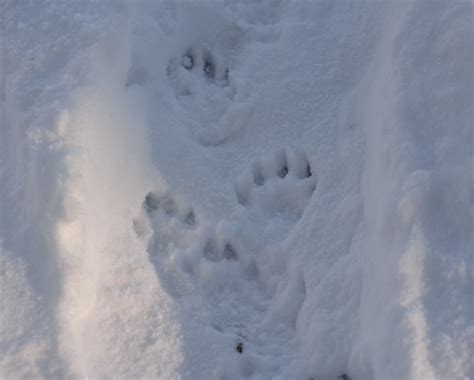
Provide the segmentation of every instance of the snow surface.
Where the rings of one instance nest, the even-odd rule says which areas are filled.
[[[123,379],[151,378],[166,379],[474,379],[473,224],[473,5],[471,1],[349,1],[341,0],[181,1],[3,0],[0,5],[0,377],[6,379],[58,378]]]

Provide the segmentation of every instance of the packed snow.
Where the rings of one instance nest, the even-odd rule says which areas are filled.
[[[238,379],[341,380],[474,379],[473,224],[474,210],[473,105],[473,3],[469,0],[358,1],[352,0],[228,0],[217,1],[2,0],[0,10],[0,379]]]

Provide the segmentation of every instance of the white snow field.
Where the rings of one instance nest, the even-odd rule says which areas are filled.
[[[473,163],[473,3],[469,0],[384,1],[334,0],[156,0],[0,0],[0,379],[126,379],[453,380],[474,378],[473,221],[474,214]]]

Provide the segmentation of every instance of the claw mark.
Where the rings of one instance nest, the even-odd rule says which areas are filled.
[[[152,212],[158,209],[160,205],[160,202],[158,197],[155,193],[151,192],[149,192],[145,197],[145,199],[143,205],[145,209],[149,212]]]
[[[184,222],[187,224],[191,226],[196,226],[196,224],[197,224],[195,215],[193,211],[190,211],[185,218]]]
[[[285,178],[288,173],[288,167],[286,163],[285,164],[278,172],[278,176],[281,178]]]
[[[224,250],[223,255],[225,259],[230,260],[236,260],[237,258],[237,254],[235,250],[231,244],[229,243],[227,243],[224,248]]]
[[[244,353],[243,352],[243,343],[241,342],[239,342],[236,347],[236,351],[240,354]]]
[[[204,65],[203,70],[205,74],[208,78],[212,79],[215,77],[215,73],[216,69],[214,60],[210,52],[206,51],[203,55]]]
[[[312,176],[311,168],[309,163],[308,162],[305,170],[305,177],[308,178]]]

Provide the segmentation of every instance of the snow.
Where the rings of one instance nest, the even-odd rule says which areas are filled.
[[[6,1],[1,2],[0,73],[0,377],[7,379],[53,378],[262,379],[466,379],[474,377],[473,240],[473,52],[472,1],[445,1],[226,1]]]

